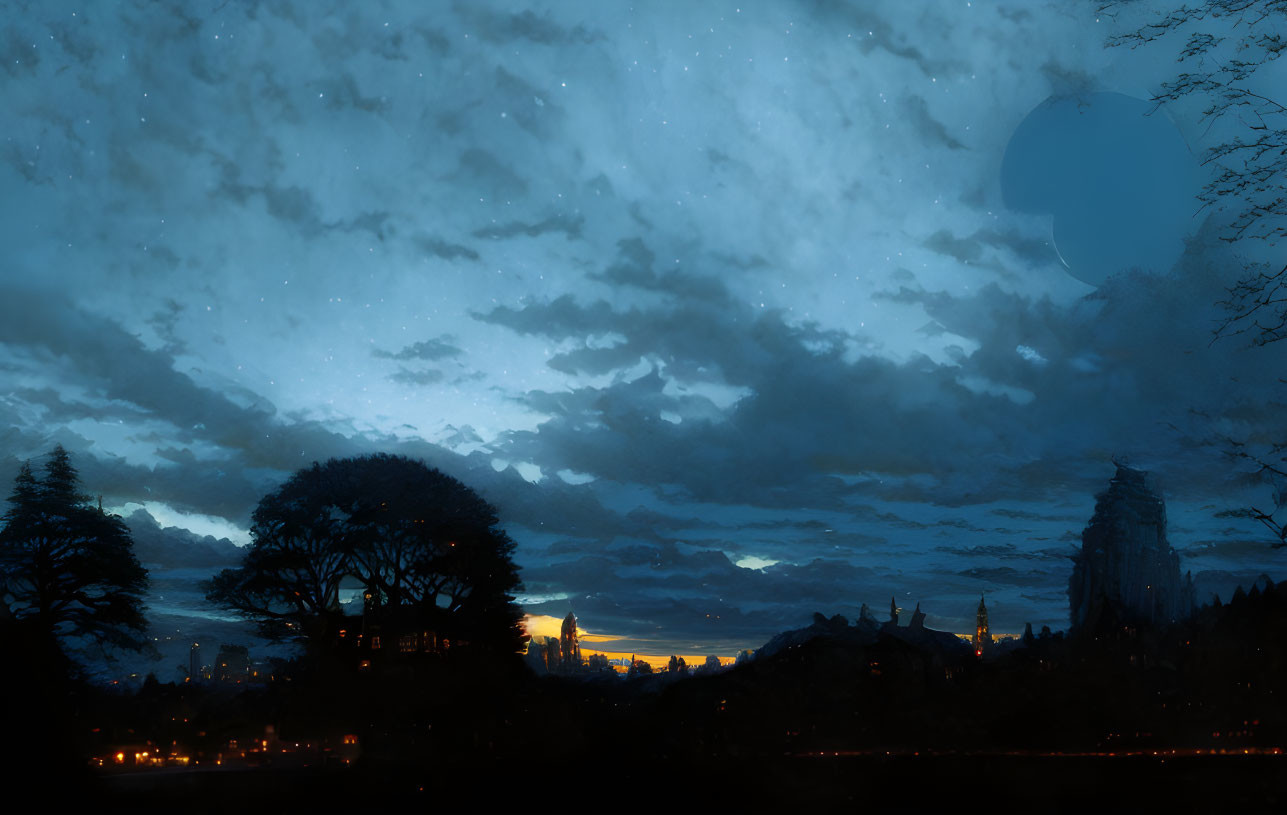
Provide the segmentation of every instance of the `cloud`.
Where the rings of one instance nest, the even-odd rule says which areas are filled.
[[[372,352],[373,356],[377,358],[397,360],[420,360],[433,361],[460,356],[464,353],[460,348],[453,344],[454,339],[447,335],[417,342],[407,346],[396,352],[389,352],[377,349]]]
[[[404,368],[400,368],[397,372],[389,375],[389,379],[402,384],[423,386],[435,384],[444,380],[444,375],[441,371],[434,369],[428,369],[415,371]]]
[[[152,515],[143,509],[136,509],[125,518],[133,541],[135,554],[150,571],[191,568],[232,567],[239,565],[243,555],[242,549],[225,538],[216,539],[212,535],[200,536],[178,527],[162,527]]]
[[[964,626],[989,576],[957,573],[1006,565],[1074,539],[1114,454],[1127,451],[1166,476],[1181,504],[1213,492],[1237,506],[1247,485],[1224,475],[1213,436],[1271,443],[1282,402],[1260,373],[1282,367],[1273,349],[1241,358],[1205,336],[1228,256],[1196,251],[1180,276],[1124,278],[1088,298],[1051,251],[1049,222],[1005,210],[995,175],[1014,127],[1051,93],[1124,81],[1149,86],[1143,58],[1099,49],[1104,31],[1062,4],[767,3],[744,7],[551,4],[516,11],[493,3],[352,7],[321,15],[307,2],[273,4],[121,4],[69,13],[57,4],[28,4],[0,38],[9,119],[0,158],[0,372],[0,452],[7,473],[57,440],[71,448],[89,489],[242,522],[259,498],[299,465],[381,449],[420,457],[474,486],[501,509],[533,581],[631,636],[686,638],[745,648],[783,626],[909,590]],[[999,613],[1062,620],[1060,594],[995,581]],[[1255,557],[1234,545],[1209,555],[1202,541],[1254,540],[1228,520],[1179,542],[1223,570]],[[732,565],[750,556],[780,562],[760,572]]]
[[[570,240],[580,237],[584,219],[579,217],[570,217],[557,213],[534,223],[511,221],[477,229],[473,233],[474,237],[498,240],[521,236],[536,237],[549,233],[562,234]]]
[[[416,236],[415,241],[416,245],[427,253],[448,260],[452,260],[463,257],[469,260],[477,260],[481,257],[478,252],[467,246],[427,236]]]
[[[939,142],[946,147],[952,150],[965,150],[966,146],[951,135],[946,126],[931,115],[926,100],[919,96],[912,96],[904,101],[904,113],[910,123],[920,132]]]
[[[475,4],[471,4],[462,9],[465,19],[476,25],[484,38],[492,43],[510,43],[516,40],[525,40],[541,45],[555,45],[592,44],[607,39],[604,35],[580,25],[565,28],[554,21],[549,14],[538,14],[529,9],[518,13],[497,12]]]
[[[1025,587],[1035,587],[1057,585],[1061,582],[1063,575],[1053,576],[1049,574],[1035,571],[1021,572],[1010,567],[975,567],[958,572],[957,574],[990,584],[998,584]]]
[[[1094,298],[1068,307],[1007,293],[993,284],[966,298],[904,289],[886,299],[920,306],[946,330],[977,343],[976,350],[946,364],[916,356],[903,363],[852,353],[849,338],[736,302],[718,282],[674,272],[659,274],[652,269],[652,253],[635,240],[621,243],[622,260],[590,278],[660,294],[660,303],[619,309],[602,299],[584,305],[571,295],[518,308],[502,306],[478,316],[482,321],[572,344],[547,362],[557,370],[614,376],[612,383],[557,393],[534,391],[523,397],[525,405],[549,417],[537,430],[511,433],[506,442],[523,457],[610,479],[676,484],[698,499],[734,500],[729,484],[761,501],[810,489],[814,505],[827,506],[853,490],[823,487],[835,475],[867,477],[866,492],[950,503],[972,502],[984,495],[1036,499],[1074,480],[1090,489],[1111,454],[1135,451],[1176,468],[1175,488],[1194,488],[1185,471],[1205,457],[1210,467],[1220,453],[1190,420],[1193,408],[1204,397],[1216,411],[1233,397],[1245,422],[1271,419],[1232,386],[1227,351],[1211,348],[1201,327],[1217,288],[1208,277],[1194,277],[1206,250],[1199,247],[1179,280],[1139,276],[1120,281]],[[705,384],[741,388],[744,396],[723,407],[697,394]],[[1250,382],[1262,360],[1238,359]],[[620,339],[605,346],[586,339],[612,333]],[[1094,375],[1079,367],[1087,357],[1101,361]],[[973,465],[979,449],[988,451],[986,470]],[[1201,395],[1192,389],[1195,376],[1209,383]],[[643,359],[646,371],[630,374]]]

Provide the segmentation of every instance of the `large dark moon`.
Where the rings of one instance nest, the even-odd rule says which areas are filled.
[[[1053,215],[1053,241],[1071,275],[1096,287],[1111,275],[1132,268],[1164,273],[1180,255],[1185,235],[1196,223],[1197,161],[1164,110],[1149,102],[1114,93],[1098,93],[1051,97],[1031,112],[1017,128],[1007,147],[1002,168],[1002,187],[1005,204],[1016,211]]]

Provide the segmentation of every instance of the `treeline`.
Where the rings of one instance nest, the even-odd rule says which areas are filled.
[[[115,691],[87,682],[83,664],[151,650],[145,614],[148,576],[136,555],[128,526],[84,493],[68,452],[58,445],[38,469],[24,463],[14,481],[0,531],[0,637],[11,655],[0,677],[9,730],[22,736],[3,740],[5,768],[84,776],[87,757],[113,741],[182,740],[197,746],[244,726],[249,717],[287,723],[310,721],[322,729],[377,721],[396,729],[399,694],[383,695],[373,683],[419,682],[420,694],[439,681],[440,698],[457,697],[484,685],[460,677],[507,676],[522,669],[518,653],[525,638],[514,594],[521,586],[512,557],[514,543],[500,527],[496,510],[464,484],[415,460],[382,454],[330,461],[301,470],[263,498],[252,515],[251,540],[239,566],[223,570],[205,587],[212,606],[252,620],[267,638],[299,643],[301,655],[280,684],[260,697],[246,696],[244,717],[226,706],[227,693],[201,687],[159,689],[154,677],[145,684],[146,706],[172,707],[167,716],[133,718],[139,707]],[[208,727],[153,726],[152,721],[194,721],[193,709],[216,705],[200,717]],[[344,604],[345,589],[358,599]]]

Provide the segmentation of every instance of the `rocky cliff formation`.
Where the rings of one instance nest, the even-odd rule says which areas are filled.
[[[1074,569],[1069,588],[1072,629],[1094,628],[1108,609],[1110,618],[1128,624],[1162,625],[1188,617],[1194,609],[1194,591],[1191,575],[1180,576],[1178,556],[1167,540],[1165,505],[1150,483],[1147,473],[1119,464],[1107,490],[1097,496],[1095,513],[1083,533],[1081,551],[1073,557]]]

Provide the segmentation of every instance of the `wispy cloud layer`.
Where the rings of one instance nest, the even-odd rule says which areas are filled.
[[[10,5],[0,51],[7,126],[0,153],[0,450],[10,467],[60,441],[74,451],[88,487],[117,504],[147,501],[244,525],[257,499],[297,466],[382,449],[420,457],[481,489],[513,528],[533,611],[562,616],[570,605],[596,629],[648,641],[748,648],[817,609],[854,615],[862,602],[925,600],[931,624],[964,626],[976,594],[989,590],[1001,627],[1063,622],[1069,552],[1116,455],[1157,471],[1170,496],[1181,552],[1215,589],[1284,563],[1219,511],[1248,501],[1248,481],[1222,456],[1222,436],[1262,445],[1281,439],[1280,351],[1209,343],[1214,306],[1240,258],[1201,231],[1172,272],[1117,276],[1095,291],[1063,272],[1046,217],[1005,209],[999,175],[1009,135],[1049,95],[1106,90],[1142,96],[1168,67],[1142,53],[1107,52],[1091,9],[1076,4],[736,3],[364,4],[174,2]]]

